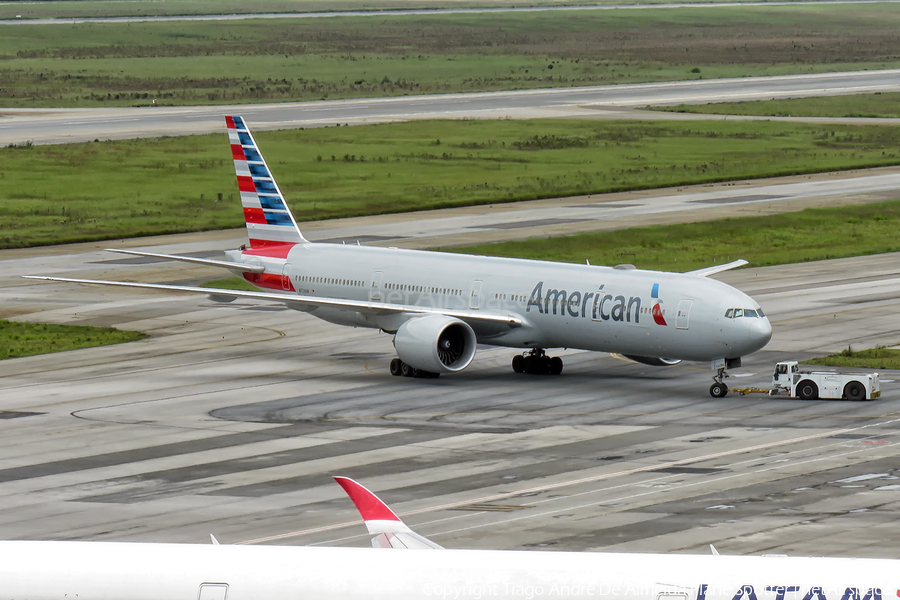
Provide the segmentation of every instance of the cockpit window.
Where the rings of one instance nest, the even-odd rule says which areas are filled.
[[[745,309],[743,310],[745,318],[746,317],[757,317],[757,313],[755,310],[749,309]]]
[[[743,316],[743,309],[734,309],[734,318],[738,318]]]
[[[766,316],[761,308],[757,309],[757,311],[758,317],[764,317]]]
[[[733,318],[734,309],[727,309],[725,313],[725,317],[728,318]]]

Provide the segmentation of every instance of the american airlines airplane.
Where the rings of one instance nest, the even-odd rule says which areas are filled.
[[[178,544],[90,542],[0,541],[0,578],[4,598],[19,600],[303,600],[536,600],[540,599],[657,600],[880,600],[897,592],[896,574],[900,564],[897,560],[766,556],[679,555],[529,551],[449,550],[411,531],[390,508],[364,487],[347,478],[335,478],[350,496],[363,517],[375,548],[403,549],[401,553],[361,548],[218,545]]]
[[[631,359],[654,366],[674,365],[683,360],[711,361],[716,372],[710,392],[715,398],[727,395],[726,369],[740,366],[740,357],[763,348],[771,337],[772,327],[757,302],[742,292],[707,276],[748,263],[743,260],[684,273],[639,270],[628,264],[609,267],[340,244],[312,243],[303,237],[270,170],[241,116],[230,116],[226,120],[250,244],[225,252],[228,260],[210,260],[191,257],[122,250],[116,252],[218,266],[230,270],[266,292],[232,291],[212,292],[207,288],[51,277],[30,277],[38,279],[201,293],[223,303],[243,298],[273,301],[339,325],[375,328],[392,335],[397,356],[389,366],[393,376],[430,377],[461,371],[473,361],[478,343],[527,350],[512,359],[512,369],[518,373],[559,375],[563,370],[562,359],[546,355],[547,348],[566,348],[619,353]]]

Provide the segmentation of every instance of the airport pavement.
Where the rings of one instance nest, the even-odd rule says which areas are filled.
[[[702,80],[584,87],[554,88],[478,93],[451,94],[231,106],[227,105],[167,107],[159,106],[99,108],[0,109],[0,144],[50,144],[110,139],[184,135],[224,131],[223,115],[241,114],[255,130],[264,130],[427,119],[576,117],[630,119],[733,119],[742,117],[634,111],[638,107],[697,103],[900,91],[900,69],[886,70]],[[850,119],[747,117],[751,119],[859,123],[896,123],[897,119]]]
[[[900,557],[900,446],[897,438],[900,415],[900,372],[882,372],[884,397],[869,403],[799,401],[763,396],[709,397],[710,372],[702,363],[656,369],[607,354],[562,350],[566,368],[561,377],[527,377],[510,371],[511,350],[480,348],[473,365],[460,374],[429,381],[393,378],[386,371],[393,352],[390,337],[374,331],[339,327],[281,307],[248,302],[220,305],[198,297],[19,280],[24,272],[192,282],[217,272],[121,258],[100,252],[96,245],[0,252],[0,311],[21,320],[118,326],[151,334],[139,343],[0,361],[0,529],[6,538],[205,542],[212,532],[224,543],[366,545],[368,537],[331,475],[342,474],[360,479],[393,505],[415,529],[447,547],[702,552],[713,542],[721,552]],[[766,385],[775,361],[856,347],[897,344],[900,334],[897,254],[725,272],[721,278],[755,296],[771,316],[776,334],[767,349],[750,357],[732,381],[744,385]],[[209,252],[228,237],[184,236],[141,242],[166,252]]]

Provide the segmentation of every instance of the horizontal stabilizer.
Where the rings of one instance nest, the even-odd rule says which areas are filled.
[[[124,254],[147,257],[175,260],[179,261],[218,267],[252,273],[262,273],[266,268],[262,265],[254,265],[224,261],[215,260],[184,256],[134,251],[130,250],[112,249],[106,249],[107,251]]]
[[[685,274],[689,274],[704,277],[728,270],[736,268],[750,263],[742,258],[737,260],[729,263],[686,272]]]
[[[346,492],[360,513],[366,525],[369,532],[379,534],[371,540],[373,547],[402,549],[442,549],[441,546],[415,533],[404,524],[391,509],[372,492],[352,479],[336,476],[335,480]]]

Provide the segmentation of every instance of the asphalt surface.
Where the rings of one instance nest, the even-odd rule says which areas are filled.
[[[578,117],[584,118],[733,119],[738,117],[692,115],[631,110],[637,107],[727,101],[864,93],[900,90],[900,69],[889,70],[724,79],[480,93],[415,96],[232,106],[216,106],[56,109],[0,109],[0,145],[25,143],[50,144],[108,139],[186,135],[224,131],[224,115],[241,114],[254,130],[312,127],[424,119]],[[789,119],[798,121],[896,123],[896,119]]]
[[[23,273],[192,282],[220,274],[216,270],[118,257],[92,245],[0,252],[0,312],[21,320],[119,326],[152,334],[140,343],[0,361],[0,496],[0,519],[6,538],[206,542],[212,532],[224,543],[366,545],[368,537],[331,474],[357,477],[394,506],[417,531],[448,547],[583,550],[706,552],[710,542],[723,552],[898,557],[900,373],[882,372],[884,398],[871,402],[806,402],[763,396],[710,398],[711,372],[702,364],[653,369],[612,355],[562,350],[566,368],[561,377],[523,377],[510,371],[511,350],[480,348],[473,365],[458,375],[432,380],[393,379],[386,370],[393,353],[390,337],[373,331],[339,327],[281,307],[245,302],[219,306],[201,297],[34,282],[17,278]],[[900,271],[897,254],[728,272],[720,277],[756,297],[773,318],[774,340],[733,375],[732,385],[767,386],[774,362],[855,346],[894,345],[900,340]],[[142,240],[156,251],[209,254],[229,241],[200,235]]]
[[[773,6],[892,3],[900,0],[841,0],[809,1],[792,1],[752,2],[701,2],[642,4],[622,4],[571,6],[524,6],[453,8],[359,10],[337,11],[224,14],[141,16],[87,17],[18,19],[0,19],[0,25],[49,25],[91,23],[123,23],[189,21],[227,21],[257,19],[311,19],[346,17],[380,17],[467,14],[477,14],[564,11],[623,10],[689,8],[718,8],[738,6]]]

